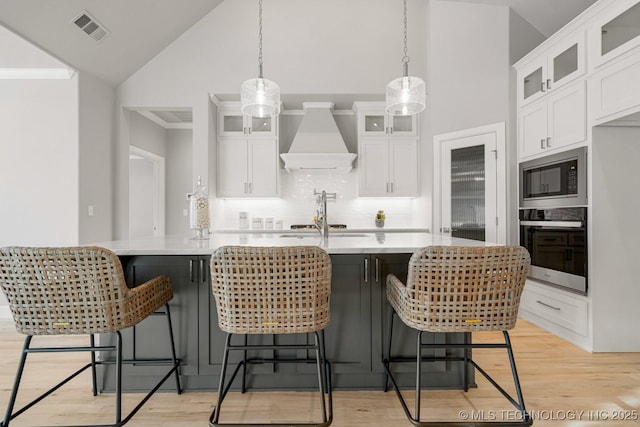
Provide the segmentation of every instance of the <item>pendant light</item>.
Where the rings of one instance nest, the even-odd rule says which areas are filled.
[[[246,80],[241,87],[241,110],[243,114],[255,117],[268,117],[277,116],[280,111],[280,88],[276,83],[263,77],[262,42],[262,0],[258,0],[259,12],[259,30],[258,77],[253,79]]]
[[[425,109],[426,99],[426,86],[424,81],[418,77],[409,76],[408,71],[409,58],[407,54],[407,0],[404,0],[404,55],[402,59],[403,67],[403,76],[389,82],[386,88],[386,111],[393,115],[400,115],[404,116],[417,114]]]

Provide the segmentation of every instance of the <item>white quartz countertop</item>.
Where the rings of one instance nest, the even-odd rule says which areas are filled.
[[[229,245],[258,246],[320,246],[330,254],[397,253],[411,253],[422,247],[438,245],[447,246],[485,246],[493,244],[483,242],[424,232],[367,232],[359,230],[331,232],[327,241],[324,243],[317,232],[292,232],[288,230],[277,230],[273,232],[224,232],[212,233],[207,240],[196,240],[189,236],[169,236],[153,238],[99,242],[92,245],[104,247],[113,251],[118,255],[210,255],[219,247]]]

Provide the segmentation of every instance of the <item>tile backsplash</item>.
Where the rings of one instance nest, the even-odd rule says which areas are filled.
[[[329,224],[345,224],[350,228],[375,228],[374,218],[377,211],[381,209],[386,213],[385,228],[429,228],[431,215],[423,200],[412,198],[361,198],[357,196],[357,173],[317,172],[312,174],[301,172],[288,173],[281,169],[280,176],[280,198],[260,199],[212,199],[211,208],[212,227],[217,230],[232,229],[239,229],[239,212],[244,211],[249,212],[249,219],[258,217],[282,220],[284,229],[289,229],[291,224],[310,224],[316,212],[317,206],[314,190],[336,193],[336,200],[328,200],[327,205]]]

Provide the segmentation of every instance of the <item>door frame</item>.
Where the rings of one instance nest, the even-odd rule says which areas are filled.
[[[442,225],[442,195],[441,162],[442,146],[451,141],[488,134],[494,134],[496,141],[496,202],[497,234],[496,243],[503,244],[507,244],[507,199],[506,176],[506,129],[505,121],[487,125],[433,136],[433,143],[434,154],[433,169],[434,174],[433,185],[433,229],[434,233],[440,233]],[[488,217],[484,220],[489,221]]]
[[[153,235],[154,237],[165,236],[165,177],[166,159],[163,157],[135,146],[129,144],[129,162],[131,155],[139,156],[153,163],[154,177],[154,194],[153,192],[154,221],[155,225]],[[129,180],[129,186],[131,186],[131,177]],[[129,228],[129,235],[132,233]]]

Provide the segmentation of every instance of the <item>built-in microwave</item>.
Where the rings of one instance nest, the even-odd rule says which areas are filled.
[[[520,163],[520,208],[570,207],[575,206],[587,206],[587,196],[586,161],[587,155],[586,146],[571,150]]]

